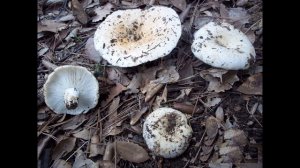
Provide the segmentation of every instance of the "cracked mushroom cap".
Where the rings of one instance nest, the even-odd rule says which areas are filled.
[[[143,136],[149,149],[156,155],[161,156],[165,158],[173,158],[178,156],[182,154],[187,148],[189,144],[190,139],[192,136],[192,128],[188,125],[187,120],[185,115],[179,111],[171,108],[159,108],[148,115],[144,123],[143,128]]]
[[[192,46],[192,51],[195,56],[199,59],[208,64],[214,67],[231,70],[248,69],[255,60],[256,55],[255,50],[253,46],[246,35],[229,24],[224,22],[220,23],[216,22],[209,22],[197,31],[194,35],[194,40]]]
[[[48,76],[47,80],[44,85],[44,92],[45,102],[50,109],[59,114],[67,114],[76,115],[88,112],[92,108],[96,106],[98,102],[99,92],[98,94],[99,89],[98,82],[91,72],[90,72],[85,68],[80,66],[67,65],[61,66],[57,68]]]
[[[176,46],[181,34],[181,23],[178,15],[173,9],[161,6],[155,6],[144,10],[138,9],[120,10],[115,12],[110,15],[100,24],[95,33],[94,38],[95,49],[100,52],[103,58],[113,65],[121,67],[130,67],[139,65],[146,62],[154,60],[169,54]]]

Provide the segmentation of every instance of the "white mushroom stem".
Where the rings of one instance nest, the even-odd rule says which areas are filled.
[[[78,104],[79,95],[79,91],[75,88],[69,88],[65,90],[64,97],[64,101],[67,109],[73,109],[77,108]]]

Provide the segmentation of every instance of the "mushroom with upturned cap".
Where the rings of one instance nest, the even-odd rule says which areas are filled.
[[[200,28],[194,35],[194,40],[191,48],[193,53],[197,58],[210,65],[214,67],[231,70],[247,69],[254,62],[256,54],[253,46],[245,34],[240,31],[236,29],[231,25],[227,23],[223,22],[209,22],[209,23]]]
[[[145,10],[138,9],[120,10],[114,12],[110,15],[100,24],[95,33],[94,38],[95,49],[100,52],[100,55],[111,64],[120,67],[130,67],[139,65],[146,62],[155,60],[168,54],[175,48],[181,35],[181,23],[178,15],[173,9],[161,6],[155,6]]]
[[[182,154],[187,148],[192,135],[192,128],[188,125],[187,120],[185,115],[179,111],[171,108],[159,108],[154,111],[149,115],[147,117],[144,123],[143,128],[143,136],[148,147],[155,155],[161,156],[165,158],[173,158],[178,156]]]
[[[48,77],[44,85],[44,92],[45,102],[50,109],[59,114],[64,114],[64,113],[68,114],[75,115],[88,112],[89,109],[93,108],[97,105],[99,96],[99,86],[98,82],[91,72],[89,72],[86,68],[79,66],[68,65],[64,65],[55,69]]]

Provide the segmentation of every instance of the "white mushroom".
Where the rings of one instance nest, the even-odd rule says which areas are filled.
[[[154,60],[169,54],[175,47],[181,35],[181,23],[178,15],[173,9],[161,6],[155,6],[145,10],[138,9],[120,10],[113,13],[106,18],[99,26],[94,35],[94,42],[96,50],[100,52],[100,55],[110,63],[110,64],[121,67],[129,67],[136,66],[143,63]]]
[[[179,111],[171,108],[159,108],[148,115],[144,123],[143,128],[143,136],[148,147],[155,155],[161,156],[165,158],[173,158],[178,156],[182,154],[187,148],[189,144],[190,139],[192,135],[192,128],[188,125],[187,120],[185,115]]]
[[[231,70],[247,69],[254,62],[256,54],[253,46],[245,34],[240,31],[236,29],[231,25],[227,23],[223,22],[222,23],[216,22],[209,22],[197,31],[194,35],[194,40],[192,46],[192,51],[195,56],[204,62],[214,67],[216,67]]]
[[[99,89],[98,82],[91,72],[89,72],[86,68],[79,66],[66,65],[57,68],[48,76],[47,80],[44,85],[44,92],[45,102],[50,109],[59,114],[65,114],[63,113],[75,115],[88,112],[92,108],[96,106],[98,102],[99,92],[98,94]]]

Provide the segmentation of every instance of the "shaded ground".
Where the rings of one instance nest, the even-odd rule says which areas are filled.
[[[172,7],[182,17],[183,27],[182,36],[176,48],[166,57],[133,68],[122,68],[110,66],[105,60],[97,60],[88,47],[87,42],[93,35],[97,27],[109,13],[119,9],[136,8],[143,8],[151,1],[99,1],[85,0],[80,2],[85,10],[88,20],[78,18],[79,13],[74,18],[70,17],[79,11],[70,8],[70,3],[47,1],[38,1],[39,16],[38,25],[47,20],[60,20],[61,25],[49,24],[38,27],[38,93],[38,133],[39,166],[47,167],[81,167],[79,162],[88,167],[112,167],[116,165],[120,167],[216,167],[261,167],[262,157],[262,134],[263,130],[261,81],[262,71],[262,1],[249,0],[233,1],[197,1],[193,2],[188,0],[158,1],[154,3]],[[218,72],[222,77],[222,84],[220,78],[208,79],[204,75],[211,75],[209,70],[215,69],[194,57],[190,49],[193,38],[192,34],[202,26],[206,21],[212,19],[225,19],[246,34],[255,47],[256,55],[256,62],[247,70]],[[63,115],[58,115],[53,112],[45,105],[42,94],[44,82],[55,67],[68,64],[84,66],[94,73],[100,84],[100,97],[98,105],[88,113],[77,116]],[[174,159],[165,159],[155,156],[148,150],[141,133],[142,124],[148,113],[159,107],[174,107],[187,114],[193,133],[190,145],[184,154]],[[140,163],[124,159],[114,147],[107,149],[110,143],[114,145],[119,141],[124,141],[139,144],[150,156],[147,161]],[[149,93],[141,93],[145,88],[150,87],[150,81],[157,79],[163,70],[167,70],[174,66],[176,71],[168,71],[167,75],[173,75],[178,73],[180,77],[174,82],[163,84],[157,92]],[[213,81],[221,83],[212,90],[209,90],[209,84]],[[145,101],[147,94],[155,95],[146,103]],[[131,85],[129,84],[139,76],[138,80],[139,84]],[[141,153],[135,153],[136,148],[132,148],[132,153],[136,155]],[[64,20],[60,18],[68,15],[71,16]],[[236,78],[235,82],[229,82]],[[231,136],[227,137],[232,130]]]

